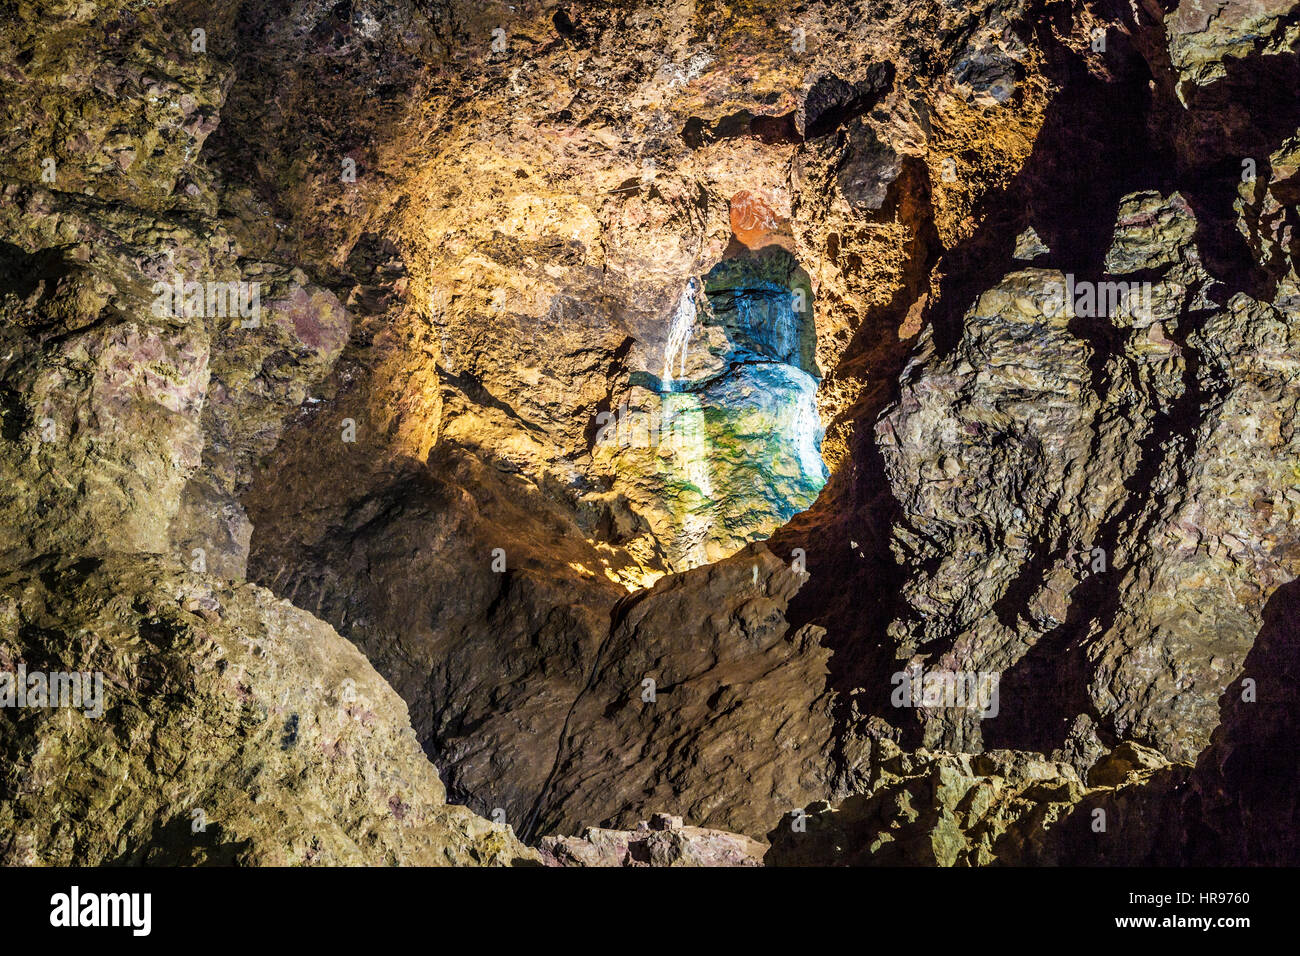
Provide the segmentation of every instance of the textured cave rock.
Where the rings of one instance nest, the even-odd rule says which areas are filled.
[[[729,866],[761,866],[767,846],[751,838],[723,831],[684,826],[681,818],[657,813],[648,821],[641,821],[636,828],[628,831],[588,828],[581,837],[545,837],[540,843],[542,859],[549,866],[616,867]]]
[[[601,578],[642,585],[681,563],[682,489],[655,475],[674,462],[653,447],[602,452],[599,415],[627,409],[654,424],[674,313],[695,276],[718,323],[702,323],[675,377],[728,389],[727,365],[765,367],[772,358],[817,379],[825,463],[846,468],[859,403],[887,392],[906,352],[937,233],[934,195],[988,188],[978,174],[945,184],[926,144],[929,104],[896,74],[936,69],[919,50],[897,55],[899,23],[863,22],[862,35],[795,57],[783,33],[777,46],[756,42],[757,22],[737,13],[710,42],[736,44],[762,59],[761,81],[739,83],[675,14],[660,25],[586,8],[576,23],[588,40],[539,41],[529,29],[510,36],[527,50],[527,64],[496,93],[517,112],[553,102],[547,123],[525,128],[465,118],[451,93],[429,103],[444,132],[403,175],[424,198],[392,223],[409,280],[407,313],[341,358],[333,404],[302,416],[246,499],[253,523],[251,575],[331,622],[366,651],[411,703],[417,729],[455,794],[483,813],[498,807],[527,834],[576,831],[595,822],[630,826],[656,807],[645,794],[673,794],[672,810],[696,824],[766,833],[774,817],[828,789],[840,774],[820,632],[778,621],[747,637],[745,585],[767,590],[776,566],[804,561],[789,546],[745,557],[689,572],[671,591],[632,595],[639,609],[676,608],[653,632],[665,662],[645,661],[623,622],[628,600]],[[810,331],[769,354],[715,292],[739,283],[756,290],[805,289]],[[943,99],[954,135],[982,137],[970,160],[978,165],[1027,150],[1042,95],[1033,90],[979,127],[967,125],[968,95]],[[802,145],[752,119],[790,115],[814,80],[832,74],[859,91],[833,106],[835,124]],[[631,707],[650,665],[678,675],[690,693],[671,707]],[[959,14],[948,39],[919,31],[923,44],[976,44],[982,10]],[[481,38],[460,67],[509,80],[511,56],[486,56]],[[574,96],[574,60],[627,95]],[[763,265],[760,286],[729,263],[774,261],[778,253],[792,259],[798,274]],[[744,494],[715,509],[746,538]],[[858,47],[879,53],[850,74],[837,59]],[[336,438],[345,417],[362,424],[356,448]],[[945,229],[962,229],[957,208],[944,212]],[[674,74],[655,43],[669,36]],[[917,8],[899,13],[906,24],[929,16]],[[645,65],[623,72],[630,48]],[[739,464],[763,446],[739,445]],[[504,550],[505,572],[492,570],[497,548]],[[704,429],[717,446],[727,429]],[[781,692],[760,691],[763,673]],[[1000,10],[995,29],[1011,30]]]
[[[1095,856],[1090,861],[1133,865],[1159,835],[1164,806],[1146,799],[1146,790],[1155,788],[1168,767],[1158,754],[1126,744],[1094,769],[1086,783],[1069,765],[1020,752],[991,750],[977,755],[901,751],[886,740],[876,758],[880,776],[872,788],[833,807],[824,803],[809,807],[797,826],[793,817],[774,829],[765,862],[772,866],[839,865],[974,866],[991,865],[1055,865],[1084,862],[1068,853],[1071,846],[1087,847]],[[1104,816],[1093,815],[1098,808],[1109,812]]]
[[[1014,272],[981,296],[967,317],[957,347],[943,359],[920,350],[910,384],[877,427],[885,466],[908,519],[892,531],[907,566],[927,569],[903,584],[909,610],[891,626],[901,661],[919,653],[953,670],[1001,671],[1007,707],[994,719],[950,726],[927,722],[922,735],[929,746],[1005,745],[1050,750],[1077,714],[1106,717],[1116,735],[1140,738],[1182,760],[1202,751],[1218,719],[1215,701],[1237,673],[1260,625],[1263,598],[1295,574],[1292,471],[1299,451],[1286,424],[1296,413],[1296,396],[1287,386],[1296,343],[1296,313],[1238,294],[1218,308],[1210,297],[1217,283],[1204,271],[1194,245],[1195,215],[1180,196],[1143,193],[1123,197],[1103,274],[1116,284],[1138,274],[1154,278],[1115,291],[1124,299],[1109,318],[1081,317],[1042,300],[1068,285],[1064,274],[1033,269]]]
[[[535,863],[537,857],[506,829],[445,803],[443,787],[410,730],[406,706],[358,651],[313,616],[252,585],[219,585],[206,576],[171,571],[154,559],[118,556],[58,563],[43,561],[6,574],[1,586],[6,636],[0,650],[6,670],[101,672],[104,680],[98,708],[2,710],[5,768],[0,790],[1,857],[5,864],[293,865],[465,865]]]
[[[557,863],[565,865],[1296,863],[1295,579],[1300,570],[1300,386],[1300,6],[1288,0],[1186,3],[902,0],[892,3],[482,3],[453,0],[138,5],[14,3],[0,52],[0,663],[101,669],[110,678],[106,716],[4,710],[3,859],[17,863]],[[894,702],[895,676],[909,669],[999,675],[998,712]],[[175,281],[257,283],[260,316],[158,311],[156,289]],[[339,702],[347,678],[364,705]]]

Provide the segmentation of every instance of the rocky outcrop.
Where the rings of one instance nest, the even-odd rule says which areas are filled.
[[[4,422],[10,451],[3,459],[8,509],[31,517],[9,526],[5,548],[41,552],[60,547],[166,553],[226,577],[242,580],[251,530],[238,500],[261,457],[273,448],[287,420],[337,358],[349,334],[349,316],[331,293],[312,283],[302,271],[238,258],[238,247],[216,222],[196,227],[35,187],[7,186],[4,219],[10,239],[3,266],[13,282],[3,299],[9,389]]]
[[[319,620],[253,585],[218,585],[208,576],[170,571],[156,559],[120,558],[43,561],[6,574],[0,586],[4,632],[0,670],[51,678],[49,697],[0,709],[5,769],[0,782],[0,857],[6,865],[205,864],[292,865],[507,865],[537,861],[509,830],[445,803],[442,785],[410,730],[406,707],[359,652]],[[80,698],[56,707],[51,674],[81,674]]]
[[[1045,760],[1037,755],[995,750],[973,755],[917,751],[905,754],[886,740],[874,764],[879,775],[870,790],[832,806],[822,802],[794,812],[769,835],[773,845],[764,862],[774,866],[835,865],[951,866],[1018,865],[1056,865],[1072,862],[1067,848],[1092,842],[1097,847],[1094,862],[1109,856],[1110,863],[1138,860],[1159,832],[1160,814],[1119,813],[1116,807],[1137,805],[1168,765],[1157,752],[1127,743],[1095,765],[1085,781],[1069,764]]]
[[[1234,65],[1231,61],[1262,56],[1292,53],[1300,42],[1300,23],[1295,15],[1294,5],[1284,0],[1228,0],[1212,12],[1197,4],[1179,4],[1164,17],[1171,65],[1178,74],[1180,84],[1210,85],[1226,77]]]
[[[908,521],[892,531],[899,554],[908,566],[927,568],[903,587],[911,612],[892,626],[902,664],[918,656],[946,670],[1001,672],[1003,711],[993,719],[941,726],[951,715],[922,716],[926,744],[965,748],[1000,741],[1050,750],[1077,714],[1102,717],[1118,735],[1135,736],[1179,759],[1202,751],[1218,719],[1216,701],[1240,667],[1260,624],[1263,602],[1272,589],[1295,575],[1289,481],[1300,451],[1277,424],[1294,416],[1296,396],[1284,383],[1296,348],[1294,312],[1238,294],[1219,308],[1210,297],[1215,286],[1191,242],[1197,222],[1183,198],[1149,193],[1124,197],[1101,280],[1033,269],[1010,274],[973,306],[956,349],[941,359],[921,348],[899,402],[879,424],[880,448]],[[1094,296],[1111,296],[1113,308],[1088,302]],[[1089,687],[1092,699],[1063,695]]]
[[[544,837],[539,844],[544,864],[552,866],[617,867],[658,867],[691,866],[724,867],[761,865],[766,846],[751,838],[727,832],[683,825],[682,818],[657,813],[628,832],[588,827],[581,837]]]
[[[815,627],[792,628],[785,614],[804,576],[759,545],[723,562],[664,580],[617,605],[609,635],[593,661],[591,677],[572,706],[556,751],[553,773],[533,808],[526,833],[564,832],[585,815],[631,827],[645,805],[676,806],[693,824],[761,836],[773,818],[828,788],[828,755],[833,746],[830,700],[824,692],[827,656]]]

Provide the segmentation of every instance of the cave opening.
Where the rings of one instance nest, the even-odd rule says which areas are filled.
[[[656,455],[653,464],[673,516],[667,546],[684,568],[719,560],[749,542],[763,539],[814,502],[829,476],[821,454],[823,428],[816,401],[821,374],[816,361],[816,338],[811,280],[792,253],[778,244],[755,251],[735,243],[705,275],[687,281],[670,318],[659,375],[645,374],[637,383],[658,399]]]

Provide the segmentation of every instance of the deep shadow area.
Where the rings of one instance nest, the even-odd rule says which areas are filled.
[[[1221,722],[1192,770],[1180,765],[1154,774],[1144,785],[1104,791],[1078,805],[1072,813],[1051,828],[1041,858],[1026,862],[1077,865],[1214,866],[1294,866],[1300,863],[1300,676],[1300,580],[1278,588],[1265,607],[1262,626],[1238,676],[1220,698]],[[1091,827],[1097,810],[1105,812],[1106,832],[1097,832]]]
[[[241,855],[252,849],[253,839],[235,840],[229,838],[220,823],[206,820],[202,817],[185,814],[155,824],[149,838],[143,845],[134,847],[103,865],[110,866],[159,866],[163,867],[194,866],[206,867],[239,865]]]
[[[1221,722],[1205,752],[1198,759],[1189,796],[1182,809],[1186,854],[1178,861],[1202,865],[1242,864],[1295,866],[1300,860],[1300,580],[1280,587],[1266,604],[1262,627],[1246,659],[1239,679],[1230,684],[1220,701]],[[1177,846],[1164,849],[1171,862],[1178,854]]]

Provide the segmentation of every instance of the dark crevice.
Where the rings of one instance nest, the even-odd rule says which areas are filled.
[[[895,76],[895,68],[892,62],[875,63],[867,68],[865,78],[852,84],[834,75],[826,75],[815,81],[806,94],[803,105],[804,135],[807,140],[828,135],[853,118],[867,114],[892,90]]]
[[[797,130],[793,113],[770,116],[741,111],[710,122],[698,117],[688,118],[681,131],[681,138],[690,149],[697,149],[716,141],[745,137],[755,137],[767,145],[791,143],[800,143],[803,139]]]

